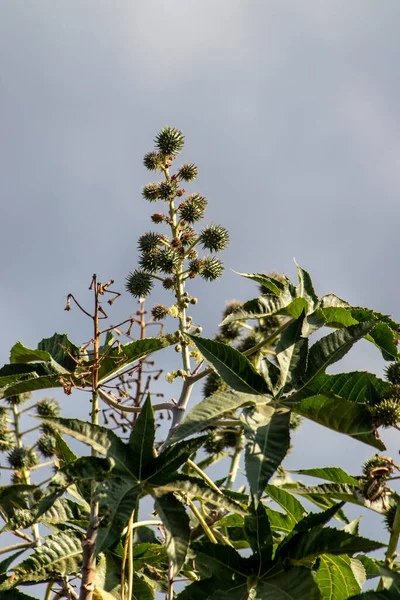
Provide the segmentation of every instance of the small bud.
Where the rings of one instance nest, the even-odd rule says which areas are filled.
[[[168,315],[174,318],[178,317],[179,313],[179,309],[176,305],[172,305],[174,306],[169,307],[167,311]]]
[[[168,383],[173,383],[175,380],[177,376],[177,373],[173,371],[174,372],[168,373],[166,373],[165,378]]]
[[[157,223],[157,224],[167,220],[167,218],[165,214],[161,213],[155,213],[151,216],[151,220],[155,223]]]
[[[201,334],[203,330],[203,328],[199,326],[200,327],[196,327],[194,331],[195,334]]]
[[[196,305],[198,303],[198,299],[196,297],[192,297],[190,300],[190,302],[192,305]]]
[[[179,344],[175,346],[175,351],[179,353],[182,352],[182,346]]]

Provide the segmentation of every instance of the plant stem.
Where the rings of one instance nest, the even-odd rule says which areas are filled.
[[[46,588],[46,590],[44,600],[50,600],[52,594],[54,582],[54,580],[51,580],[48,584]]]
[[[228,476],[226,484],[226,489],[231,489],[234,482],[236,478],[237,473],[239,469],[240,459],[243,448],[243,436],[241,436],[240,440],[237,445],[231,461],[231,467]]]
[[[200,525],[204,532],[212,543],[216,544],[218,543],[213,533],[206,522],[204,518],[193,502],[188,498],[187,501],[188,504],[195,516],[198,520]]]
[[[397,505],[393,524],[386,553],[385,554],[385,561],[390,570],[391,569],[395,560],[396,556],[396,552],[400,536],[400,500],[399,498]],[[379,591],[384,589],[383,577],[381,577],[377,590]]]
[[[17,405],[12,404],[14,431],[17,448],[23,448],[22,437],[23,433],[21,433],[19,420],[20,416]],[[36,547],[40,545],[40,537],[39,526],[36,522],[31,528]],[[23,483],[28,485],[31,483],[29,471],[25,468],[21,469]],[[31,497],[32,504],[34,501]]]
[[[91,485],[90,520],[89,527],[82,543],[83,564],[82,565],[82,579],[79,600],[93,600],[94,586],[94,582],[96,570],[96,557],[95,550],[99,520],[99,503],[95,500],[96,494],[97,482],[92,480]],[[98,425],[98,415],[99,411],[98,400],[98,377],[100,362],[100,338],[101,334],[99,330],[99,288],[100,284],[97,283],[97,277],[94,273],[92,281],[94,296],[94,315],[92,316],[94,333],[93,338],[93,356],[92,379],[92,400],[91,421],[93,425]],[[92,449],[92,456],[97,456],[96,450]]]
[[[27,542],[13,545],[0,549],[0,554],[2,554],[16,550],[30,548],[36,545],[37,544],[33,541],[34,542]]]
[[[189,459],[186,462],[189,466],[199,474],[209,486],[217,492],[217,493],[222,494],[221,490],[217,487],[214,483],[204,472],[199,466]]]

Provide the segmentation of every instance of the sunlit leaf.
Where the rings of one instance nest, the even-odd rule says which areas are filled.
[[[173,574],[176,575],[180,570],[185,560],[189,545],[189,538],[190,534],[189,519],[182,503],[178,501],[172,493],[169,493],[158,497],[155,501],[155,509],[163,522],[166,538],[166,549],[170,560],[173,564]]]

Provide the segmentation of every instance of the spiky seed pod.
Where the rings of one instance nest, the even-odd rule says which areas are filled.
[[[204,399],[211,395],[217,392],[227,391],[228,387],[227,385],[221,378],[221,377],[214,372],[211,372],[206,378],[202,391]]]
[[[12,468],[17,470],[26,468],[28,469],[39,463],[36,455],[33,451],[23,447],[14,447],[8,455],[7,459],[9,464]]]
[[[400,420],[400,403],[397,399],[393,398],[383,400],[378,404],[370,408],[373,418],[375,425],[379,426],[383,426],[385,428],[396,425]]]
[[[198,170],[197,166],[193,163],[185,163],[179,168],[178,175],[179,179],[188,182],[193,181],[197,178],[198,174]]]
[[[126,279],[126,290],[130,292],[134,297],[145,297],[149,295],[153,287],[153,280],[150,274],[145,272],[141,270],[136,269],[133,273],[130,273]]]
[[[24,483],[25,479],[23,472],[19,471],[14,471],[11,478],[11,482],[14,484],[19,484]]]
[[[11,432],[6,429],[0,429],[0,452],[2,451],[6,451],[13,447],[14,443],[14,438]]]
[[[390,365],[386,368],[385,373],[386,377],[390,383],[397,385],[399,385],[400,383],[400,361],[397,361],[390,363]]]
[[[36,411],[39,416],[43,418],[52,417],[58,417],[60,413],[60,407],[58,402],[53,398],[48,398],[46,397],[37,403],[36,407]]]
[[[163,248],[158,252],[157,256],[157,260],[158,268],[163,272],[167,274],[173,273],[174,269],[179,265],[180,259],[178,254],[174,250],[167,248]]]
[[[164,181],[160,182],[158,187],[159,193],[159,198],[167,201],[172,199],[176,197],[178,190],[178,182],[175,180],[168,181]]]
[[[218,336],[222,342],[227,343],[238,339],[242,331],[242,327],[236,322],[231,322],[220,326],[220,327]],[[233,313],[239,311],[243,304],[238,301],[234,300],[227,303],[227,304],[223,312],[223,318],[225,318]]]
[[[37,443],[37,447],[40,453],[46,458],[50,458],[54,456],[56,452],[56,441],[54,437],[50,435],[44,435],[39,438]]]
[[[13,405],[21,405],[25,403],[31,397],[31,393],[27,392],[28,393],[23,393],[5,398],[4,399],[8,404]]]
[[[270,317],[263,318],[259,320],[259,324],[257,328],[258,330],[264,334],[268,334],[271,333],[280,326],[280,324],[279,317],[274,316],[270,316]]]
[[[193,275],[194,276],[200,274],[201,274],[204,269],[204,259],[200,258],[195,258],[190,261],[188,266],[189,270]]]
[[[291,412],[290,416],[289,427],[290,430],[297,430],[301,425],[303,421],[303,417],[299,415],[292,412]]]
[[[157,250],[142,253],[139,259],[139,263],[142,269],[150,273],[154,273],[159,270],[159,266],[158,259],[159,253],[160,252]]]
[[[225,430],[223,433],[223,438],[225,447],[237,448],[236,447],[239,439],[241,435],[241,430],[237,429],[237,430],[228,429],[230,430]]]
[[[163,163],[164,158],[163,157],[160,153],[153,151],[146,153],[143,159],[143,163],[146,168],[151,171],[158,171]]]
[[[187,197],[187,199],[179,205],[178,209],[179,213],[184,220],[188,223],[192,224],[199,221],[204,217],[207,204],[207,199],[197,194],[192,194]]]
[[[165,214],[161,213],[155,213],[151,216],[151,220],[155,223],[157,224],[167,220],[167,216]]]
[[[378,454],[376,454],[369,459],[363,464],[362,471],[365,477],[368,478],[373,477],[378,468],[380,471],[380,477],[384,477],[385,475],[382,471],[388,470],[390,474],[393,470],[393,462],[389,459]]]
[[[165,319],[168,313],[168,311],[167,307],[161,304],[157,304],[152,308],[151,313],[154,319],[158,321],[161,320]]]
[[[171,290],[175,289],[176,281],[175,277],[168,277],[163,280],[163,287],[167,290]]]
[[[385,525],[389,532],[393,531],[392,530],[396,512],[397,508],[397,503],[392,505],[391,505],[384,515],[384,521]]]
[[[138,240],[138,247],[141,252],[149,252],[155,249],[159,246],[160,242],[160,234],[150,231],[140,236]]]
[[[200,241],[204,249],[206,249],[212,252],[218,252],[222,251],[227,247],[229,240],[229,233],[227,229],[219,225],[215,225],[211,224],[202,230],[200,237]]]
[[[183,149],[185,140],[183,133],[179,130],[170,126],[166,126],[158,133],[154,141],[157,148],[163,155],[167,156],[176,156]]]
[[[55,436],[57,432],[57,428],[52,424],[49,422],[45,422],[41,424],[40,429],[41,433],[45,435],[48,435]]]
[[[157,183],[151,183],[145,185],[142,190],[142,196],[147,200],[150,202],[154,202],[160,199],[160,195],[159,184]]]
[[[224,270],[224,266],[220,260],[212,256],[208,256],[203,259],[204,263],[204,267],[200,275],[204,279],[208,281],[214,281],[220,278]]]

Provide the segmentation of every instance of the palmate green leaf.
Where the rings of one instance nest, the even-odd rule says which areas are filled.
[[[385,396],[390,393],[391,387],[389,383],[376,377],[372,373],[355,371],[356,372],[344,373],[333,375],[323,374],[312,381],[308,382],[306,386],[289,397],[285,398],[285,402],[292,404],[306,397],[320,394],[325,395],[334,395],[353,402],[361,403],[365,402],[369,384],[372,384],[374,388],[381,396]]]
[[[354,575],[352,568],[352,559],[346,555],[340,555],[322,554],[320,558],[319,566],[315,576],[315,579],[321,591],[323,600],[346,600],[355,594],[361,591],[359,583]]]
[[[52,358],[51,354],[44,350],[34,349],[30,349],[24,346],[21,342],[17,342],[12,348],[10,354],[10,364],[19,363],[46,362],[51,362]]]
[[[195,564],[201,575],[201,580],[193,583],[184,589],[177,597],[178,600],[208,600],[212,598],[228,598],[231,600],[240,600],[248,598],[246,582],[248,569],[245,560],[232,548],[228,546],[219,544],[210,544],[208,541],[201,544],[196,543],[192,545],[195,554]]]
[[[279,386],[284,392],[293,389],[306,370],[307,366],[308,340],[302,336],[302,328],[305,317],[305,313],[303,313],[289,325],[280,336],[276,349],[276,356],[280,369]]]
[[[15,509],[28,509],[28,498],[37,488],[37,486],[30,484],[10,484],[12,485],[0,486],[0,507],[7,517],[12,517]]]
[[[309,312],[312,312],[319,301],[318,297],[315,291],[313,286],[311,277],[309,273],[296,264],[297,269],[298,273],[299,285],[297,291],[298,296],[306,299],[309,307]]]
[[[22,583],[41,582],[64,577],[64,576],[79,573],[81,569],[82,557],[82,534],[72,529],[54,535],[50,535],[45,538],[41,546],[35,549],[33,553],[21,563],[15,567],[13,576],[4,581],[0,586],[0,591],[2,592]]]
[[[186,494],[191,498],[197,498],[226,510],[234,512],[245,516],[248,512],[239,504],[231,499],[223,493],[219,494],[198,478],[188,477],[178,474],[175,479],[154,488],[154,492],[157,496],[172,492],[182,492]]]
[[[347,474],[344,470],[339,467],[325,467],[323,468],[304,469],[296,470],[290,470],[289,472],[318,478],[341,484],[347,484],[351,485],[358,486],[358,480],[355,478]]]
[[[155,427],[154,414],[152,406],[150,394],[148,394],[147,398],[135,423],[130,435],[128,444],[129,448],[129,458],[132,470],[134,468],[135,475],[138,479],[142,479],[142,475],[143,471],[148,464],[154,460],[153,449],[155,434]]]
[[[60,431],[92,447],[95,451],[108,457],[115,461],[115,468],[121,472],[129,473],[133,476],[130,470],[129,459],[127,451],[127,445],[112,431],[104,427],[76,419],[58,418],[43,419],[50,422]]]
[[[169,558],[173,565],[173,575],[175,576],[180,570],[185,561],[189,545],[190,528],[189,523],[189,519],[184,507],[175,497],[172,492],[158,497],[155,501],[155,509],[163,522],[166,538],[166,548]]]
[[[385,590],[381,591],[372,591],[366,592],[352,596],[352,600],[398,600],[399,596],[397,591]]]
[[[247,404],[264,403],[268,402],[269,397],[251,394],[240,393],[233,391],[226,392],[216,393],[201,401],[192,408],[180,424],[171,435],[170,439],[166,441],[165,446],[170,445],[189,436],[204,430],[208,425],[210,421],[223,417],[225,413],[229,412]]]
[[[54,361],[69,372],[74,372],[76,368],[76,362],[73,358],[77,359],[81,356],[80,348],[71,342],[66,334],[60,334],[56,333],[50,338],[44,338],[38,345],[38,350],[48,352]]]
[[[327,553],[337,555],[345,554],[351,555],[357,552],[368,552],[385,547],[382,543],[358,536],[352,535],[344,531],[326,527],[316,527],[310,531],[302,532],[295,534],[285,545],[280,554],[293,564],[304,559],[312,559]]]
[[[292,411],[333,430],[342,433],[352,436],[371,433],[374,431],[371,413],[364,405],[348,401],[342,398],[325,396],[321,394],[306,398],[293,406]]]
[[[392,330],[387,323],[378,323],[366,338],[367,340],[371,341],[381,350],[383,358],[388,361],[395,360],[398,356],[397,343],[396,345],[397,337],[397,331]]]
[[[236,273],[241,276],[252,280],[266,288],[268,291],[277,296],[279,296],[285,288],[285,284],[280,280],[264,274],[260,273]]]
[[[10,589],[12,590],[3,591],[1,596],[2,600],[37,600],[37,598],[30,595],[28,595],[20,591],[15,589]]]
[[[287,316],[295,319],[299,317],[303,311],[308,309],[307,301],[303,298],[297,298],[293,299],[287,292],[283,292],[280,297],[270,296],[262,296],[244,303],[242,309],[236,311],[227,316],[221,324],[222,325],[235,321],[239,321],[264,318],[275,315]]]
[[[308,358],[308,367],[304,379],[305,385],[324,372],[328,366],[343,358],[355,343],[367,335],[376,324],[376,321],[366,321],[368,322],[350,326],[344,329],[337,330],[318,341],[310,348]]]
[[[332,293],[331,293],[324,295],[320,300],[320,307],[324,309],[326,308],[335,307],[351,307],[351,305],[346,301],[336,295]]]
[[[203,356],[207,363],[212,367],[228,386],[239,392],[251,394],[266,394],[270,391],[264,379],[258,372],[244,355],[233,347],[216,341],[188,334],[188,336]]]
[[[264,579],[257,584],[255,596],[253,596],[254,600],[321,600],[320,590],[314,580],[310,570],[302,567],[294,567],[287,570],[286,569],[271,577]]]
[[[269,561],[272,556],[272,540],[271,529],[267,512],[263,504],[260,502],[257,506],[251,505],[249,509],[249,513],[244,520],[244,529],[245,535],[254,553],[261,557],[263,561]]]
[[[244,431],[246,440],[245,453],[245,461],[246,475],[256,507],[264,491],[265,486],[285,457],[290,445],[289,423],[291,415],[289,411],[282,412],[268,406],[258,406],[254,408],[244,410],[241,419],[244,423]]]
[[[366,499],[362,496],[360,487],[345,484],[327,483],[314,486],[308,486],[298,482],[294,483],[284,484],[284,487],[292,493],[298,495],[308,498],[310,495],[315,500],[319,497],[323,500],[327,500],[332,499],[347,502],[368,508],[380,514],[385,514],[390,506],[396,506],[397,502],[396,498],[391,494],[385,495],[384,500],[381,498],[372,502]]]
[[[153,462],[149,463],[148,467],[143,474],[143,478],[152,485],[159,485],[168,480],[171,476],[180,467],[201,447],[208,437],[208,435],[191,438],[190,440],[179,442],[170,447],[164,448]]]
[[[270,508],[267,505],[265,508],[270,523],[271,531],[276,532],[274,531],[282,532],[285,534],[289,534],[293,527],[293,525],[290,519],[287,514]]]
[[[100,552],[120,539],[124,528],[129,520],[132,513],[136,508],[138,499],[143,492],[143,485],[133,479],[125,475],[122,477],[115,477],[101,483],[97,486],[96,493],[96,497],[99,502],[100,508],[100,514],[105,519],[101,521],[96,540],[96,551]]]
[[[290,524],[290,530],[294,528],[296,524],[306,516],[307,512],[303,506],[295,496],[282,488],[271,484],[268,484],[265,489],[268,496],[277,503],[280,507],[284,509],[289,520]]]
[[[60,466],[68,465],[73,462],[78,458],[68,445],[60,434],[56,430],[54,435],[56,442],[56,455],[60,462]],[[90,503],[91,487],[90,482],[80,481],[82,482],[76,482],[76,490],[74,485],[74,495],[81,501],[85,503]],[[69,495],[72,491],[70,485],[69,490]]]
[[[176,341],[174,336],[162,336],[157,338],[149,338],[137,340],[120,346],[117,348],[110,348],[106,354],[102,359],[98,376],[100,384],[112,376],[114,376],[124,369],[132,363],[142,359],[152,353],[167,347]]]
[[[62,387],[59,374],[53,375],[47,375],[39,376],[35,370],[26,375],[22,375],[13,381],[5,383],[1,377],[0,380],[0,397],[5,398],[16,395],[47,389],[58,388]]]

